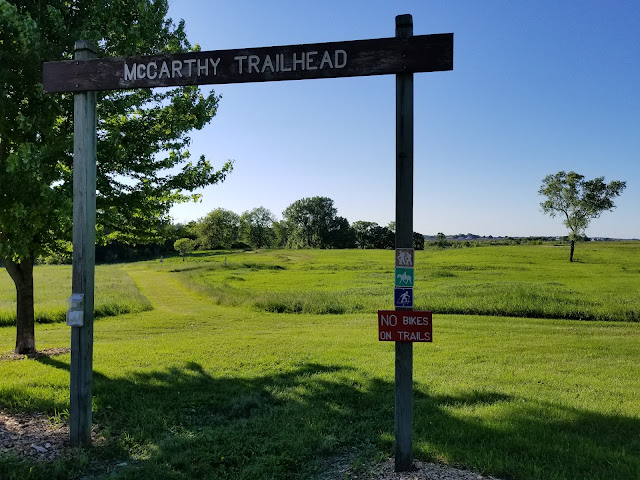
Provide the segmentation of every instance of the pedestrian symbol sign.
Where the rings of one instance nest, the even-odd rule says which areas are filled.
[[[395,259],[395,267],[405,267],[414,268],[414,258],[415,256],[413,248],[397,248],[395,251],[396,258]]]

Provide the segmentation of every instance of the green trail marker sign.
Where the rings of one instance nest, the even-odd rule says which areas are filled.
[[[97,91],[104,90],[311,79],[396,74],[396,266],[405,269],[398,272],[402,282],[413,281],[413,242],[413,73],[453,70],[453,33],[414,36],[412,15],[401,15],[396,18],[396,36],[391,38],[297,45],[117,58],[96,58],[97,49],[84,41],[76,42],[75,57],[72,61],[49,62],[43,64],[43,87],[46,92],[74,92],[73,251],[72,295],[83,295],[82,315],[76,312],[75,317],[83,321],[72,322],[71,347],[70,414],[70,440],[73,445],[89,444],[92,419],[92,377],[95,253],[95,219],[97,140]],[[407,471],[412,469],[412,342],[396,341],[396,400],[395,404],[396,442],[396,471]]]
[[[395,287],[408,287],[410,288],[414,286],[414,268],[405,268],[395,267]]]

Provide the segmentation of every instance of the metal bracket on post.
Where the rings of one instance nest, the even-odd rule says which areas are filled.
[[[413,248],[413,73],[401,73],[396,75],[396,248]],[[412,471],[413,395],[412,385],[413,355],[413,344],[409,342],[395,342],[395,472]],[[413,21],[411,15],[398,15],[396,19],[396,37],[407,39],[413,35]]]
[[[72,295],[83,295],[82,326],[72,326],[71,337],[70,401],[70,441],[72,445],[89,445],[91,441],[92,413],[92,382],[95,246],[96,179],[97,105],[95,90],[74,93],[74,150],[73,173],[73,244]],[[97,49],[87,41],[78,41],[75,45],[75,60],[85,60],[95,58]]]

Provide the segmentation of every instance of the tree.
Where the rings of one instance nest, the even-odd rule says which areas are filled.
[[[447,239],[445,234],[441,232],[438,232],[436,236],[436,244],[441,248],[445,248],[445,247],[450,245]]]
[[[288,246],[289,232],[286,222],[283,220],[279,221],[275,221],[273,225],[273,229],[275,237],[274,246],[282,248]]]
[[[374,227],[378,227],[378,224],[374,222],[364,221],[357,221],[352,224],[352,229],[354,232],[356,245],[362,249],[368,248],[372,248],[373,241],[372,234],[372,230]]]
[[[604,183],[604,177],[598,177],[592,180],[584,180],[584,176],[572,171],[567,173],[561,171],[554,175],[549,175],[544,178],[538,193],[547,199],[540,203],[543,213],[548,214],[553,218],[559,213],[563,218],[563,223],[570,231],[569,237],[570,241],[570,262],[573,262],[575,243],[584,234],[591,220],[599,217],[603,211],[612,211],[615,207],[613,198],[619,196],[627,186],[625,181],[611,181],[608,185]]]
[[[0,259],[15,283],[17,295],[16,322],[16,353],[35,353],[33,302],[33,266],[36,258],[67,248],[71,236],[72,196],[73,94],[44,94],[41,82],[41,62],[71,59],[76,40],[88,40],[98,46],[98,57],[177,53],[194,50],[187,40],[183,21],[176,25],[167,16],[167,0],[139,0],[135,2],[96,2],[88,0],[35,2],[0,0],[0,204]],[[158,240],[163,226],[169,223],[168,211],[174,203],[199,198],[186,192],[222,181],[233,167],[229,161],[218,171],[202,156],[196,163],[189,162],[189,131],[203,128],[216,114],[218,99],[213,92],[204,96],[196,86],[156,91],[146,89],[98,93],[97,194],[97,237],[99,242],[148,243]]]
[[[185,261],[185,255],[193,250],[195,245],[194,241],[188,238],[180,238],[174,242],[174,249],[179,252],[182,257],[182,260]]]
[[[329,230],[329,246],[332,248],[342,249],[349,248],[354,248],[356,244],[354,232],[346,218],[340,216],[336,216],[331,223]]]
[[[395,235],[389,228],[376,225],[371,228],[372,247],[376,249],[395,249]]]
[[[325,248],[332,247],[331,231],[336,228],[337,210],[333,205],[333,200],[328,197],[304,198],[296,201],[285,209],[283,213],[283,220],[286,224],[288,232],[288,246],[296,248]]]
[[[198,220],[198,241],[203,248],[208,249],[231,248],[233,244],[237,241],[240,227],[240,217],[235,213],[226,209],[218,208],[209,213],[207,216]]]
[[[417,232],[413,232],[413,248],[416,250],[424,250],[425,243],[424,236],[424,235]]]
[[[245,211],[240,218],[240,235],[241,239],[254,248],[259,248],[272,245],[276,240],[276,236],[274,232],[274,223],[277,221],[271,211],[263,207],[259,207],[249,211]]]

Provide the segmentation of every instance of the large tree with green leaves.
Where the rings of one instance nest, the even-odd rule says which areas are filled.
[[[240,216],[233,212],[222,208],[219,208],[212,211],[204,217],[198,220],[197,224],[198,242],[202,248],[206,249],[231,248],[234,243],[238,240],[240,225]]]
[[[72,198],[73,96],[69,94],[45,94],[41,82],[42,62],[71,59],[76,40],[87,40],[98,46],[98,57],[128,56],[158,53],[173,53],[194,50],[186,38],[183,21],[175,25],[167,16],[168,0],[86,0],[12,1],[0,0],[0,260],[15,282],[17,293],[17,324],[16,353],[35,352],[33,297],[33,265],[38,257],[67,247],[71,236]],[[231,169],[230,161],[217,170],[203,157],[193,163],[189,161],[190,130],[203,128],[216,114],[218,99],[213,92],[204,96],[196,86],[172,89],[100,92],[98,96],[97,191],[97,238],[102,242],[113,240],[131,243],[144,243],[157,240],[162,227],[169,222],[168,211],[173,204],[196,198],[191,192],[195,189],[222,181]]]
[[[276,236],[274,230],[275,217],[272,212],[264,207],[259,207],[249,211],[245,211],[240,218],[240,239],[255,248],[267,247],[273,245],[276,241]]]
[[[372,248],[373,240],[373,236],[372,229],[379,226],[377,223],[368,221],[355,221],[351,226],[354,233],[356,245],[362,249],[368,248]]]
[[[543,212],[553,217],[560,215],[563,219],[563,224],[569,229],[570,249],[570,262],[573,262],[575,241],[586,233],[585,231],[592,219],[598,218],[603,211],[612,211],[615,207],[613,199],[621,194],[626,186],[626,181],[612,181],[606,185],[603,177],[598,177],[592,180],[585,180],[584,176],[572,171],[567,173],[561,171],[545,177],[539,190],[539,194],[546,197],[546,201],[540,203]]]
[[[304,198],[296,201],[287,207],[283,212],[283,221],[288,232],[288,246],[295,248],[344,248],[349,236],[349,226],[347,220],[338,216],[333,200],[327,197]]]

